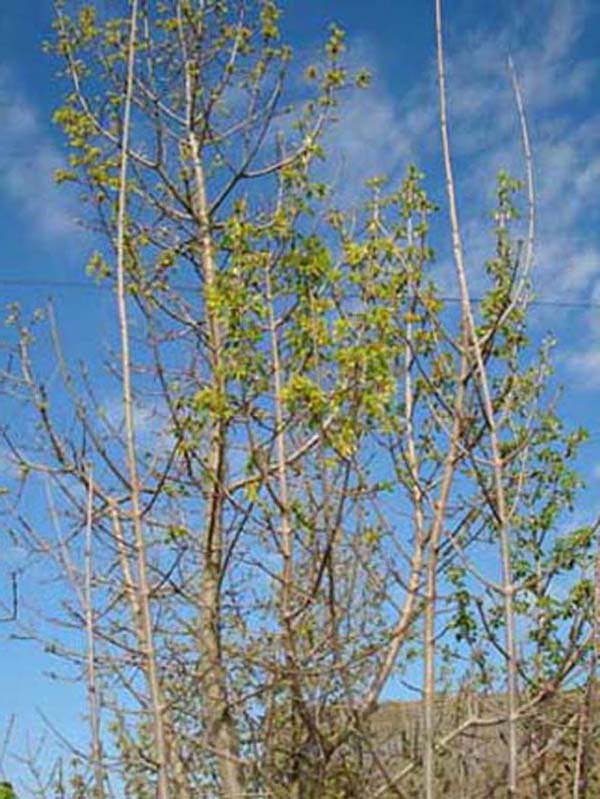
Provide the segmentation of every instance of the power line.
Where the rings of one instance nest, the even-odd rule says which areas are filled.
[[[541,298],[533,298],[528,301],[527,305],[542,307],[556,308],[575,309],[600,309],[600,301],[568,300],[561,300],[549,298]],[[455,296],[439,296],[441,301],[453,303],[460,303],[462,298]],[[480,297],[474,297],[471,302],[480,303],[484,299]]]
[[[15,288],[36,288],[105,291],[111,291],[113,287],[106,283],[99,283],[90,281],[72,280],[25,279],[19,278],[0,278],[0,287]],[[539,307],[562,308],[569,310],[587,310],[600,309],[600,301],[555,299],[551,298],[538,297],[530,300],[528,305]],[[179,291],[194,292],[198,290],[196,286],[189,284],[174,284],[172,288]],[[449,295],[442,295],[438,298],[445,303],[461,303],[461,297]],[[482,297],[475,297],[471,300],[477,304],[482,301]]]
[[[66,280],[47,280],[0,278],[0,286],[11,287],[38,288],[55,288],[105,290],[111,289],[109,285],[84,281]]]

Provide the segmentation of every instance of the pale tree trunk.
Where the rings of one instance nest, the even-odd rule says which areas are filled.
[[[137,575],[136,593],[139,610],[137,633],[140,641],[149,690],[155,750],[158,772],[157,799],[169,799],[169,764],[167,740],[164,717],[164,706],[157,664],[150,600],[146,543],[144,533],[136,445],[129,329],[126,295],[126,281],[125,268],[128,153],[129,148],[137,30],[138,1],[133,0],[131,7],[129,40],[127,62],[127,81],[124,99],[123,124],[119,181],[117,221],[117,309],[120,329],[122,395],[124,408],[127,463],[131,494],[131,521],[133,530]]]
[[[201,645],[207,660],[205,694],[208,709],[211,743],[216,748],[225,799],[240,799],[243,795],[243,778],[239,756],[239,745],[227,695],[226,670],[222,660],[220,625],[221,602],[220,591],[223,557],[223,535],[222,522],[226,465],[226,425],[221,418],[212,421],[209,436],[209,452],[207,462],[207,471],[210,483],[209,494],[204,516],[203,551],[204,556],[201,596],[202,610]],[[213,257],[203,171],[196,137],[192,132],[190,141],[195,167],[196,199],[205,288],[205,303],[213,384],[222,399],[225,395],[225,382],[222,375],[221,334],[219,323],[206,300],[214,288],[216,271]]]
[[[101,742],[100,713],[101,702],[96,667],[96,649],[95,608],[93,600],[93,518],[94,490],[92,473],[90,468],[87,493],[84,562],[84,606],[87,646],[87,683],[91,738],[91,755],[94,778],[93,795],[95,799],[104,799],[104,773]]]
[[[453,412],[454,416],[448,453],[446,458],[439,496],[435,504],[435,513],[428,540],[429,556],[426,569],[424,651],[424,742],[423,755],[424,777],[424,790],[426,799],[435,799],[436,794],[435,779],[435,744],[436,722],[435,708],[436,678],[435,670],[436,644],[437,581],[439,558],[439,551],[443,534],[447,508],[458,461],[461,455],[460,450],[465,387],[468,371],[468,361],[463,352],[459,380]]]
[[[302,691],[300,683],[299,668],[295,642],[293,597],[294,587],[294,557],[293,534],[290,518],[288,477],[287,470],[282,390],[283,386],[282,368],[277,333],[270,269],[268,264],[265,270],[266,295],[271,343],[271,354],[273,366],[273,393],[276,431],[275,436],[279,514],[281,522],[281,553],[282,557],[281,584],[281,620],[285,645],[285,656],[289,679],[291,683],[293,699],[297,709],[302,709]],[[290,791],[291,799],[299,799],[303,796],[309,796],[303,783],[306,778],[303,768],[298,768],[290,778]],[[291,717],[295,720],[295,714]]]
[[[228,698],[226,669],[222,659],[221,632],[221,600],[220,591],[223,561],[223,526],[224,484],[226,473],[226,424],[221,416],[211,420],[208,441],[207,474],[210,482],[204,516],[202,541],[203,557],[201,596],[200,648],[205,658],[203,693],[206,700],[209,744],[216,754],[224,799],[240,799],[244,794],[244,780],[239,753],[239,741]],[[194,210],[200,248],[204,286],[204,310],[208,335],[209,362],[213,387],[221,400],[225,399],[226,387],[222,367],[222,329],[210,300],[215,288],[217,270],[214,257],[202,154],[194,126],[194,78],[191,73],[193,65],[186,59],[186,100],[187,134],[194,179]],[[185,39],[181,34],[181,46],[185,54]]]
[[[486,424],[489,430],[495,499],[494,511],[499,529],[505,628],[505,646],[507,662],[508,769],[507,797],[513,799],[518,796],[518,747],[517,728],[518,706],[518,668],[514,605],[515,586],[513,582],[509,528],[509,515],[506,503],[503,479],[503,463],[500,453],[495,413],[491,398],[487,373],[474,321],[465,265],[448,131],[444,51],[443,46],[441,0],[436,0],[436,25],[437,57],[440,115],[440,125],[455,266],[460,290],[463,323],[466,327],[467,338],[474,358],[482,396]]]

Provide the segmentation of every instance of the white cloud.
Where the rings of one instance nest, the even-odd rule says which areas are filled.
[[[2,442],[0,445],[0,480],[6,480],[10,481],[18,479],[21,474],[18,458],[6,443]]]
[[[40,120],[36,110],[23,93],[17,89],[8,68],[0,68],[0,190],[15,205],[30,230],[48,240],[52,240],[72,234],[75,229],[74,213],[61,190],[55,185],[53,177],[56,168],[63,165],[63,159]]]
[[[600,388],[600,342],[596,341],[596,346],[592,347],[580,352],[573,352],[569,358],[568,365],[572,371],[576,373],[580,379],[583,386],[588,389],[596,389]]]
[[[491,206],[495,172],[505,166],[518,176],[524,174],[517,116],[505,65],[510,53],[519,71],[533,143],[538,198],[537,285],[540,294],[585,300],[600,286],[600,244],[597,233],[598,211],[597,187],[600,176],[600,117],[594,109],[600,71],[600,59],[584,58],[577,52],[583,31],[594,23],[592,0],[532,0],[527,5],[509,3],[502,27],[486,28],[484,20],[470,24],[455,37],[452,10],[447,12],[448,69],[452,141],[455,154],[466,242],[475,290],[490,243],[487,209]],[[372,89],[353,92],[342,105],[339,120],[325,142],[333,158],[327,176],[335,185],[337,198],[348,204],[355,200],[366,179],[383,172],[395,178],[414,160],[432,175],[439,171],[439,134],[437,128],[437,93],[433,56],[421,82],[402,94],[383,79],[374,42],[360,37],[349,42],[350,68],[368,66],[375,75]],[[73,231],[73,220],[64,195],[53,186],[52,174],[61,159],[33,108],[5,71],[0,71],[0,91],[6,101],[0,108],[0,188],[20,206],[22,214],[46,237],[62,236]],[[600,333],[590,344],[590,354],[579,345],[570,364],[574,371],[589,367],[600,344]],[[443,196],[442,183],[435,189]]]
[[[167,410],[163,402],[148,398],[144,401],[136,402],[134,408],[134,421],[135,431],[139,439],[146,444],[150,441],[159,439],[166,440],[169,435]],[[111,394],[105,400],[102,410],[106,420],[115,430],[123,431],[125,423],[123,397],[118,394]]]
[[[507,55],[511,55],[519,73],[533,147],[537,198],[537,228],[535,280],[537,294],[559,299],[586,300],[600,292],[600,241],[597,233],[600,216],[597,187],[600,179],[600,123],[596,101],[600,76],[600,58],[589,59],[578,51],[585,28],[594,24],[594,6],[584,0],[535,0],[525,5],[515,5],[512,19],[509,11],[504,26],[488,29],[475,23],[472,31],[454,37],[452,11],[447,12],[447,59],[451,132],[467,252],[474,292],[481,286],[483,262],[490,252],[489,211],[492,204],[495,175],[501,167],[522,178],[524,171],[518,116],[506,67]],[[367,176],[383,172],[396,176],[413,159],[429,173],[439,174],[439,133],[437,129],[437,91],[433,61],[422,82],[400,98],[378,79],[377,55],[373,47],[363,40],[349,45],[358,51],[357,61],[371,67],[376,77],[373,91],[354,94],[331,139],[344,164],[343,189],[352,197]],[[565,364],[589,386],[592,374],[600,372],[600,326],[593,315],[588,316],[588,335],[573,337]],[[539,324],[548,322],[549,310],[535,314]]]
[[[393,172],[410,158],[410,141],[406,131],[402,129],[401,118],[391,97],[382,88],[363,93],[357,93],[344,105],[339,118],[326,141],[327,148],[333,151],[333,160],[337,173],[336,196],[348,201],[355,199],[367,179],[381,174]]]
[[[551,4],[549,16],[542,48],[542,56],[545,62],[551,63],[570,55],[580,36],[585,24],[586,7],[582,0],[561,0]]]
[[[324,142],[328,158],[324,168],[324,178],[333,185],[337,205],[354,205],[363,193],[366,179],[384,174],[392,176],[414,157],[413,146],[415,139],[415,131],[429,126],[430,120],[424,118],[426,111],[422,106],[415,104],[408,106],[408,113],[403,113],[402,102],[405,98],[395,96],[381,79],[377,61],[377,53],[371,42],[363,38],[356,38],[349,43],[348,65],[350,73],[366,67],[373,76],[372,85],[367,89],[355,89],[342,100],[336,121],[328,131]]]

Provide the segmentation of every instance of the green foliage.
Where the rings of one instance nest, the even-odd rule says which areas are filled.
[[[17,798],[11,783],[3,780],[0,784],[0,799],[17,799]]]

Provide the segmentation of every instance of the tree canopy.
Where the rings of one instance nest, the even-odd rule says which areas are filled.
[[[523,141],[524,181],[500,172],[489,230],[489,258],[482,265],[465,262],[446,113],[441,8],[436,3],[441,140],[448,194],[433,200],[420,169],[409,164],[398,186],[375,176],[352,208],[340,202],[325,143],[347,93],[368,90],[369,74],[346,67],[344,31],[335,26],[299,82],[291,49],[281,41],[279,8],[270,0],[135,0],[110,4],[58,2],[52,53],[64,65],[65,99],[54,115],[69,147],[69,165],[56,178],[78,193],[96,244],[87,266],[91,278],[114,288],[114,343],[103,375],[99,361],[77,370],[61,355],[60,320],[14,318],[18,372],[5,375],[8,388],[26,396],[38,425],[31,440],[9,434],[25,485],[42,479],[56,526],[50,535],[19,511],[23,540],[48,556],[73,597],[64,604],[66,630],[83,632],[52,644],[75,668],[88,687],[89,754],[75,759],[71,794],[166,799],[268,797],[307,799],[394,796],[572,796],[575,784],[592,781],[595,528],[567,522],[581,484],[573,465],[584,431],[564,429],[551,390],[551,341],[534,350],[526,331],[533,255],[535,197],[525,112],[514,73],[516,123]],[[380,711],[403,683],[419,691],[419,735],[390,756],[378,748]],[[53,395],[41,377],[35,349],[48,326],[63,384]],[[501,731],[500,769],[490,768],[480,745],[490,727]],[[441,202],[450,214],[449,236],[432,242],[432,220]],[[445,301],[449,277],[436,254],[452,254],[454,304]],[[573,744],[559,757],[558,730]],[[570,689],[573,702],[547,702]],[[107,411],[107,397],[116,397],[117,413]]]

